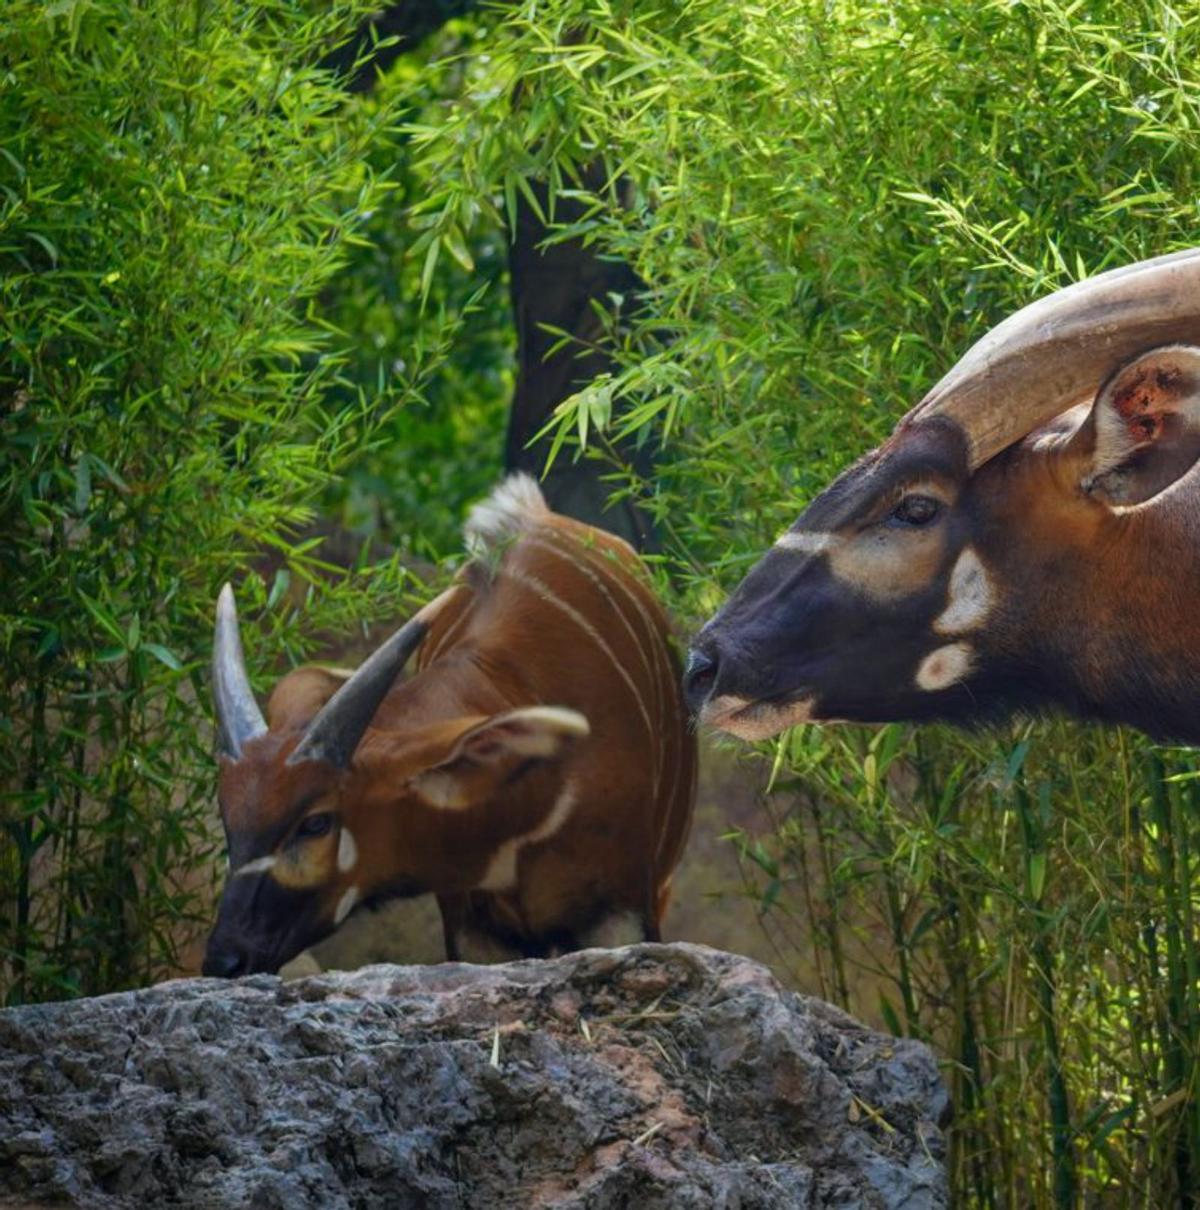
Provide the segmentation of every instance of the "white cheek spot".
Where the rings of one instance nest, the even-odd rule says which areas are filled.
[[[340,872],[347,872],[356,864],[358,857],[357,845],[350,830],[342,827],[337,854],[337,867]]]
[[[494,854],[477,885],[477,889],[492,891],[511,890],[517,886],[517,861],[521,849],[528,845],[547,840],[560,830],[572,813],[577,802],[577,792],[573,783],[569,782],[564,785],[546,818],[529,832],[502,842]]]
[[[971,670],[973,650],[969,644],[960,642],[938,647],[921,661],[916,674],[916,684],[922,691],[933,692],[945,689],[962,680]]]
[[[827,550],[835,537],[830,533],[815,531],[787,531],[774,543],[777,549],[815,556]]]
[[[976,629],[986,620],[994,601],[994,593],[991,581],[983,564],[972,547],[967,547],[958,558],[950,577],[947,606],[932,624],[936,633],[950,635]]]
[[[239,877],[269,871],[277,862],[278,858],[274,855],[268,855],[243,864],[234,871],[234,876]]]
[[[359,890],[357,886],[351,886],[342,896],[337,905],[334,915],[334,925],[340,925],[348,915],[359,899]]]

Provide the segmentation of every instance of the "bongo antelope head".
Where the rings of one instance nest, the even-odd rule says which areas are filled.
[[[1092,718],[1129,722],[1153,734],[1200,738],[1200,474],[1200,248],[1111,271],[1060,291],[1019,311],[979,341],[881,445],[822,492],[753,569],[695,640],[686,679],[689,700],[701,719],[743,738],[762,739],[798,722],[932,720],[970,723],[1020,710],[1058,707]]]

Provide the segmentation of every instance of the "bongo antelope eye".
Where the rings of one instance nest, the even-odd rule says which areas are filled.
[[[300,823],[296,830],[296,836],[301,839],[309,839],[328,835],[334,826],[334,813],[326,811],[306,816]]]
[[[940,510],[940,502],[935,497],[917,494],[910,494],[902,497],[890,515],[892,520],[902,525],[919,526],[927,525],[936,519]]]

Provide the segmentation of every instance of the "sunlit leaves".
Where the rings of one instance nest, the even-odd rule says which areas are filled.
[[[8,999],[108,990],[169,970],[206,900],[216,828],[206,680],[212,602],[223,579],[238,580],[252,675],[260,679],[311,648],[323,631],[352,634],[373,617],[403,608],[404,571],[394,562],[347,576],[323,561],[318,545],[294,534],[344,466],[374,441],[399,404],[419,401],[422,354],[371,392],[345,382],[340,335],[313,315],[314,304],[362,242],[363,217],[386,200],[391,184],[363,156],[397,115],[388,105],[356,110],[316,63],[368,7],[226,0],[195,6],[103,0],[52,5],[12,0],[0,29],[0,431],[0,557],[3,569],[0,771],[6,802],[0,821],[0,989]],[[268,598],[258,567],[275,551],[275,582],[293,590]]]

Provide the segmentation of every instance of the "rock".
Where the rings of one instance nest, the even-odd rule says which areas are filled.
[[[948,1103],[931,1053],[919,1043],[882,1036],[820,1001],[784,992],[764,968],[742,957],[678,943],[583,951],[557,959],[492,966],[376,967],[285,982],[266,975],[236,981],[180,980],[136,992],[0,1011],[0,1207],[56,1202],[94,1207],[498,1207],[903,1207],[908,1210],[947,1205],[940,1128]]]

